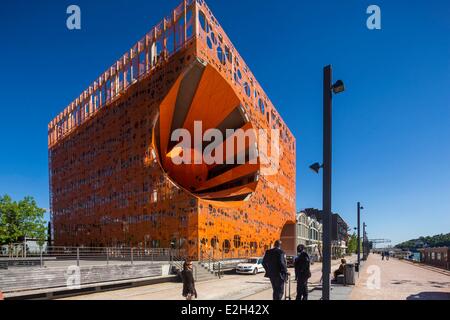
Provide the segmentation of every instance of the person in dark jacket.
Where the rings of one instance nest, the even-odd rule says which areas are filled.
[[[311,276],[310,267],[310,260],[309,256],[305,251],[305,246],[301,244],[297,246],[297,256],[294,263],[295,271],[295,279],[297,282],[297,293],[296,300],[308,300],[308,289],[307,284],[308,280]]]
[[[182,293],[183,297],[186,297],[186,300],[192,300],[193,297],[197,298],[197,293],[195,287],[194,279],[193,274],[193,267],[192,262],[188,261],[185,261],[183,265],[183,270],[181,273],[182,280],[183,284],[183,289]]]
[[[270,279],[272,285],[273,291],[273,300],[281,300],[284,294],[284,286],[288,275],[286,263],[286,256],[283,250],[281,250],[281,241],[277,240],[274,244],[274,248],[267,250],[263,259],[263,265],[266,271],[265,276]]]
[[[345,271],[346,261],[347,260],[342,258],[341,260],[341,264],[340,264],[339,268],[334,271],[334,279],[337,280],[338,276],[339,275],[343,275]]]

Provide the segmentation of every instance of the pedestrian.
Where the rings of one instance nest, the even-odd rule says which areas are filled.
[[[294,263],[295,271],[295,279],[297,282],[297,293],[296,300],[308,300],[308,285],[307,287],[308,280],[311,276],[310,267],[310,259],[309,255],[304,251],[305,247],[301,244],[297,246],[297,256]]]
[[[387,262],[389,259],[390,254],[389,251],[386,251],[385,255],[386,257]]]
[[[382,258],[383,261],[385,256],[385,255],[384,251],[381,252]]]
[[[273,300],[282,300],[284,292],[284,286],[288,276],[287,268],[286,263],[286,256],[283,250],[281,250],[281,240],[276,240],[274,244],[274,248],[267,250],[264,256],[263,261],[263,266],[266,272],[265,277],[270,279],[272,285],[273,291]]]
[[[346,263],[346,261],[343,257],[341,260],[341,264],[340,264],[339,268],[334,271],[334,279],[337,280],[338,275],[344,274],[345,267]]]
[[[194,296],[196,299],[197,297],[197,293],[195,287],[194,279],[193,274],[193,265],[191,261],[188,260],[184,262],[183,266],[183,270],[181,273],[182,280],[183,284],[183,289],[182,293],[183,297],[186,297],[186,300],[192,300]]]

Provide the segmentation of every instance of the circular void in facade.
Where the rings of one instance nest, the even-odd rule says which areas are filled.
[[[153,131],[154,137],[153,143],[161,166],[171,181],[199,198],[214,201],[228,202],[243,201],[249,198],[255,190],[258,183],[259,171],[260,167],[257,149],[257,136],[239,98],[231,86],[214,67],[196,60],[178,79],[160,104],[160,114]],[[221,57],[225,58],[225,54],[221,51]]]

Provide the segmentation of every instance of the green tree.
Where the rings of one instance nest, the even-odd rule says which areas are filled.
[[[427,247],[445,247],[450,246],[450,233],[446,234],[440,234],[432,236],[420,237],[416,239],[409,240],[396,245],[396,248],[407,250],[412,250],[414,251],[420,248]]]
[[[0,196],[0,245],[9,244],[17,242],[26,237],[36,239],[38,240],[39,244],[43,244],[47,236],[47,231],[46,222],[44,218],[44,214],[46,210],[38,207],[33,197],[26,197],[19,201],[13,201],[11,197],[7,195]]]
[[[347,248],[348,246],[348,253],[356,253],[357,249],[357,236],[354,232],[350,237],[348,241]]]

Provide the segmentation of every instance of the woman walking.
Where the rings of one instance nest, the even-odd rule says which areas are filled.
[[[186,300],[192,300],[194,296],[196,299],[197,297],[197,293],[195,287],[194,279],[193,274],[193,266],[192,262],[188,260],[184,262],[183,266],[183,270],[181,273],[182,280],[183,284],[183,291],[182,293],[183,297],[186,297]]]

